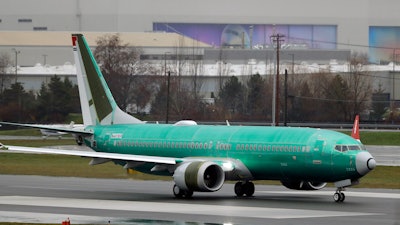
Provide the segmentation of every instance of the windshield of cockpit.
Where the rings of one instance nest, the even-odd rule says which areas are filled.
[[[366,150],[365,146],[361,144],[359,145],[346,145],[340,144],[335,146],[335,150],[340,152],[353,151],[357,151]]]

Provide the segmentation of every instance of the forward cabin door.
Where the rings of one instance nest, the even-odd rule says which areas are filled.
[[[325,173],[323,167],[324,169],[324,164],[329,163],[330,163],[330,159],[329,157],[329,162],[325,162],[323,157],[324,153],[324,149],[326,142],[325,140],[321,139],[317,139],[314,144],[314,145],[311,144],[310,148],[306,150],[307,154],[306,161],[306,166],[308,169],[309,173],[309,179],[311,179],[311,181],[318,181],[318,178],[322,176]]]

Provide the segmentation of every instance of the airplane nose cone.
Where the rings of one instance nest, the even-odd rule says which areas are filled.
[[[357,154],[356,159],[356,168],[358,173],[363,176],[372,170],[376,167],[376,162],[375,160],[370,153],[366,152],[361,152]]]

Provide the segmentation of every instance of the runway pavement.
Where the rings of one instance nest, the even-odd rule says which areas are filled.
[[[157,181],[143,181],[108,179],[63,178],[53,177],[0,175],[0,222],[23,222],[58,223],[70,217],[71,224],[107,224],[109,220],[111,224],[297,224],[364,224],[386,224],[391,225],[400,224],[400,190],[370,189],[348,189],[346,193],[346,201],[342,203],[334,203],[332,197],[335,189],[329,188],[314,192],[301,192],[289,190],[280,186],[269,186],[257,185],[255,197],[249,198],[240,198],[234,197],[232,184],[225,184],[220,191],[212,193],[196,193],[192,199],[184,200],[175,199],[172,194],[173,182]]]

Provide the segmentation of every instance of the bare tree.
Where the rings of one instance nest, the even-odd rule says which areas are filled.
[[[130,104],[136,104],[138,108],[143,108],[150,100],[149,95],[145,95],[146,99],[142,96],[143,88],[147,86],[146,84],[138,84],[137,88],[134,83],[138,81],[137,76],[155,74],[155,68],[149,64],[141,61],[140,57],[142,53],[142,49],[135,47],[128,46],[128,44],[123,44],[119,34],[112,35],[105,35],[97,40],[97,46],[94,52],[96,58],[101,66],[102,71],[118,104],[125,111]],[[148,84],[149,89],[153,87]],[[143,98],[136,98],[140,95]],[[146,90],[146,92],[151,92],[151,90]],[[145,82],[149,80],[141,80]]]
[[[5,88],[9,83],[9,79],[7,75],[7,69],[11,63],[11,59],[9,54],[5,53],[1,53],[0,56],[0,95],[2,94]]]
[[[356,53],[352,53],[349,65],[350,67],[350,72],[348,76],[346,76],[346,80],[349,90],[348,89],[349,100],[353,101],[350,107],[350,118],[346,118],[350,121],[354,119],[355,115],[360,113],[369,107],[373,90],[372,85],[372,78],[371,73],[364,69],[368,62],[368,57],[366,54]]]

